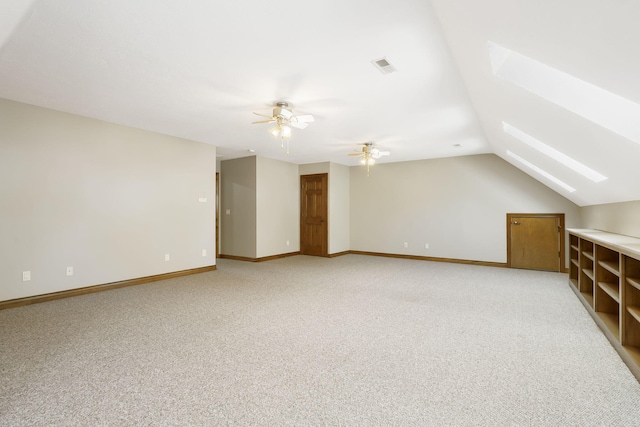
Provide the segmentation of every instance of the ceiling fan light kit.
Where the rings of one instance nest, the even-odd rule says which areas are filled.
[[[308,114],[304,115],[295,116],[289,108],[288,103],[282,101],[277,103],[273,110],[271,117],[253,112],[257,115],[268,118],[268,120],[264,120],[253,122],[253,124],[262,123],[277,123],[268,131],[275,137],[281,139],[281,148],[284,148],[284,140],[287,140],[286,154],[289,155],[289,139],[292,135],[292,127],[303,129],[307,127],[309,123],[313,122],[314,120],[313,116]]]
[[[362,149],[360,153],[353,153],[348,156],[361,156],[360,163],[367,168],[367,176],[371,175],[370,174],[370,166],[374,165],[376,160],[383,156],[391,154],[389,151],[381,151],[373,146],[373,142],[368,142],[363,144]]]

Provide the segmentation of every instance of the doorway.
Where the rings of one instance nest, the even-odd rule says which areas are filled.
[[[301,186],[300,201],[301,199],[300,218],[300,253],[304,255],[324,256],[328,256],[328,226],[327,222],[328,214],[328,174],[303,175],[300,178]]]
[[[564,252],[564,214],[507,214],[507,267],[515,268],[562,272],[563,268]]]

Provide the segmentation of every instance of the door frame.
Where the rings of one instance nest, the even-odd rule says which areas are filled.
[[[506,216],[507,238],[507,267],[511,269],[511,225],[513,217],[540,218],[547,218],[551,217],[559,219],[559,233],[560,243],[559,241],[560,251],[560,266],[559,271],[565,273],[569,271],[566,265],[565,252],[565,213],[507,213]]]

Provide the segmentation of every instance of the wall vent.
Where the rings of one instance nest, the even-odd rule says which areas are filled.
[[[385,74],[389,74],[398,71],[398,69],[390,62],[388,58],[384,57],[379,59],[377,59],[370,62],[382,73]]]

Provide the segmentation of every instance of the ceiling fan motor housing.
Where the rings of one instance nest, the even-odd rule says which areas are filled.
[[[273,112],[273,116],[276,117],[282,117],[288,119],[292,116],[292,112],[291,111],[287,109],[288,105],[286,102],[278,102],[276,107],[274,107]]]

